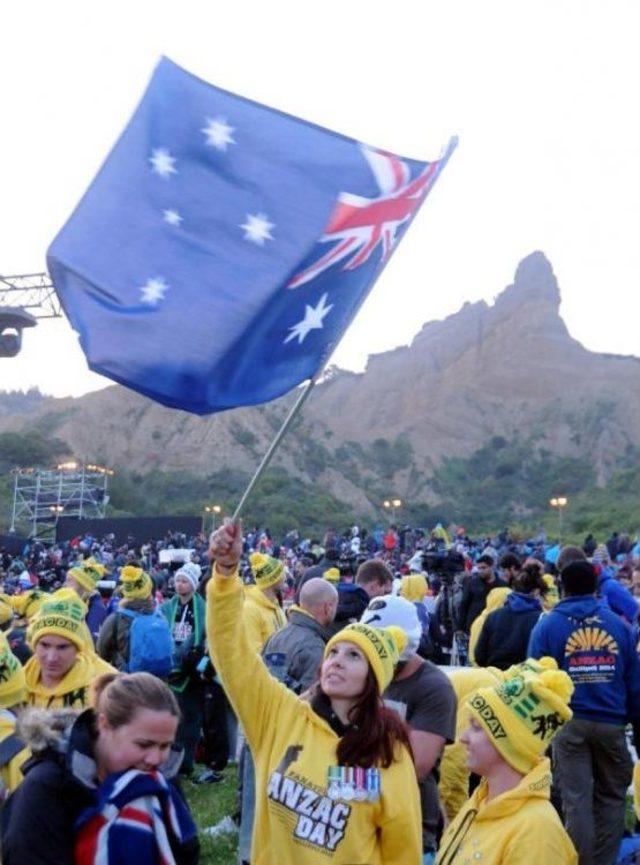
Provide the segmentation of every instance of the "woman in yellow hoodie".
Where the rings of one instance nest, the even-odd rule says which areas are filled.
[[[86,607],[72,589],[65,589],[55,594],[43,603],[39,612],[29,625],[27,637],[34,653],[25,666],[25,672],[29,705],[45,708],[58,708],[65,707],[81,710],[89,704],[89,685],[99,674],[117,671],[96,655],[85,621]]]
[[[570,678],[563,671],[546,669],[538,675],[526,670],[495,686],[478,689],[467,701],[471,721],[460,739],[467,749],[467,767],[482,777],[482,781],[444,833],[436,861],[437,865],[461,865],[478,861],[485,865],[529,865],[533,863],[552,863],[556,865],[577,865],[577,854],[549,799],[551,779],[549,760],[543,756],[554,735],[573,716],[568,705],[573,688]]]
[[[391,679],[403,635],[360,624],[350,625],[329,640],[321,670],[320,684],[310,701],[302,700],[271,676],[249,643],[242,619],[242,585],[236,572],[242,544],[240,525],[227,521],[212,537],[210,554],[216,564],[207,588],[207,634],[213,662],[232,704],[243,725],[256,765],[256,808],[251,865],[381,865],[387,863],[418,865],[421,861],[420,810],[416,777],[406,729],[398,717],[382,706],[380,694]]]

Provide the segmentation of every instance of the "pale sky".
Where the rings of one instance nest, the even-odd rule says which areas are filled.
[[[162,53],[211,83],[388,150],[417,159],[434,159],[452,133],[461,138],[457,151],[333,357],[340,366],[361,371],[368,355],[410,342],[424,322],[454,313],[466,301],[491,300],[511,281],[518,261],[536,248],[544,251],[553,265],[562,293],[561,312],[572,335],[593,351],[640,355],[640,4],[635,0],[396,0],[391,4],[374,0],[245,0],[236,3],[151,0],[47,0],[0,4],[0,275],[44,271],[46,247],[70,214],[135,107]],[[21,353],[14,359],[0,359],[0,389],[24,389],[34,385],[55,396],[78,395],[110,383],[90,372],[67,321],[45,321],[26,333]]]

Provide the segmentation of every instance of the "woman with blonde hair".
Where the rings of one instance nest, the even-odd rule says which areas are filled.
[[[197,865],[199,850],[196,830],[184,800],[172,781],[178,770],[182,754],[173,748],[180,713],[174,696],[166,683],[147,673],[103,675],[94,684],[91,708],[79,715],[68,710],[26,712],[17,729],[34,754],[24,769],[25,778],[5,807],[3,816],[2,865],[135,865]]]

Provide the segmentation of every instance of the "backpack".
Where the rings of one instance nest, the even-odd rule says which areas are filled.
[[[151,614],[138,613],[131,610],[121,609],[117,614],[132,619],[129,634],[129,657],[125,668],[125,672],[147,672],[165,680],[174,667],[174,643],[168,623],[164,616],[158,610]]]

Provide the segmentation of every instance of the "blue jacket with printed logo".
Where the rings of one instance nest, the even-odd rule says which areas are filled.
[[[575,596],[565,598],[550,612],[540,617],[531,634],[528,650],[529,657],[538,658],[547,655],[555,659],[560,669],[566,671],[571,678],[575,688],[570,705],[576,718],[623,725],[626,721],[640,717],[640,662],[636,652],[635,637],[632,628],[594,596]]]

